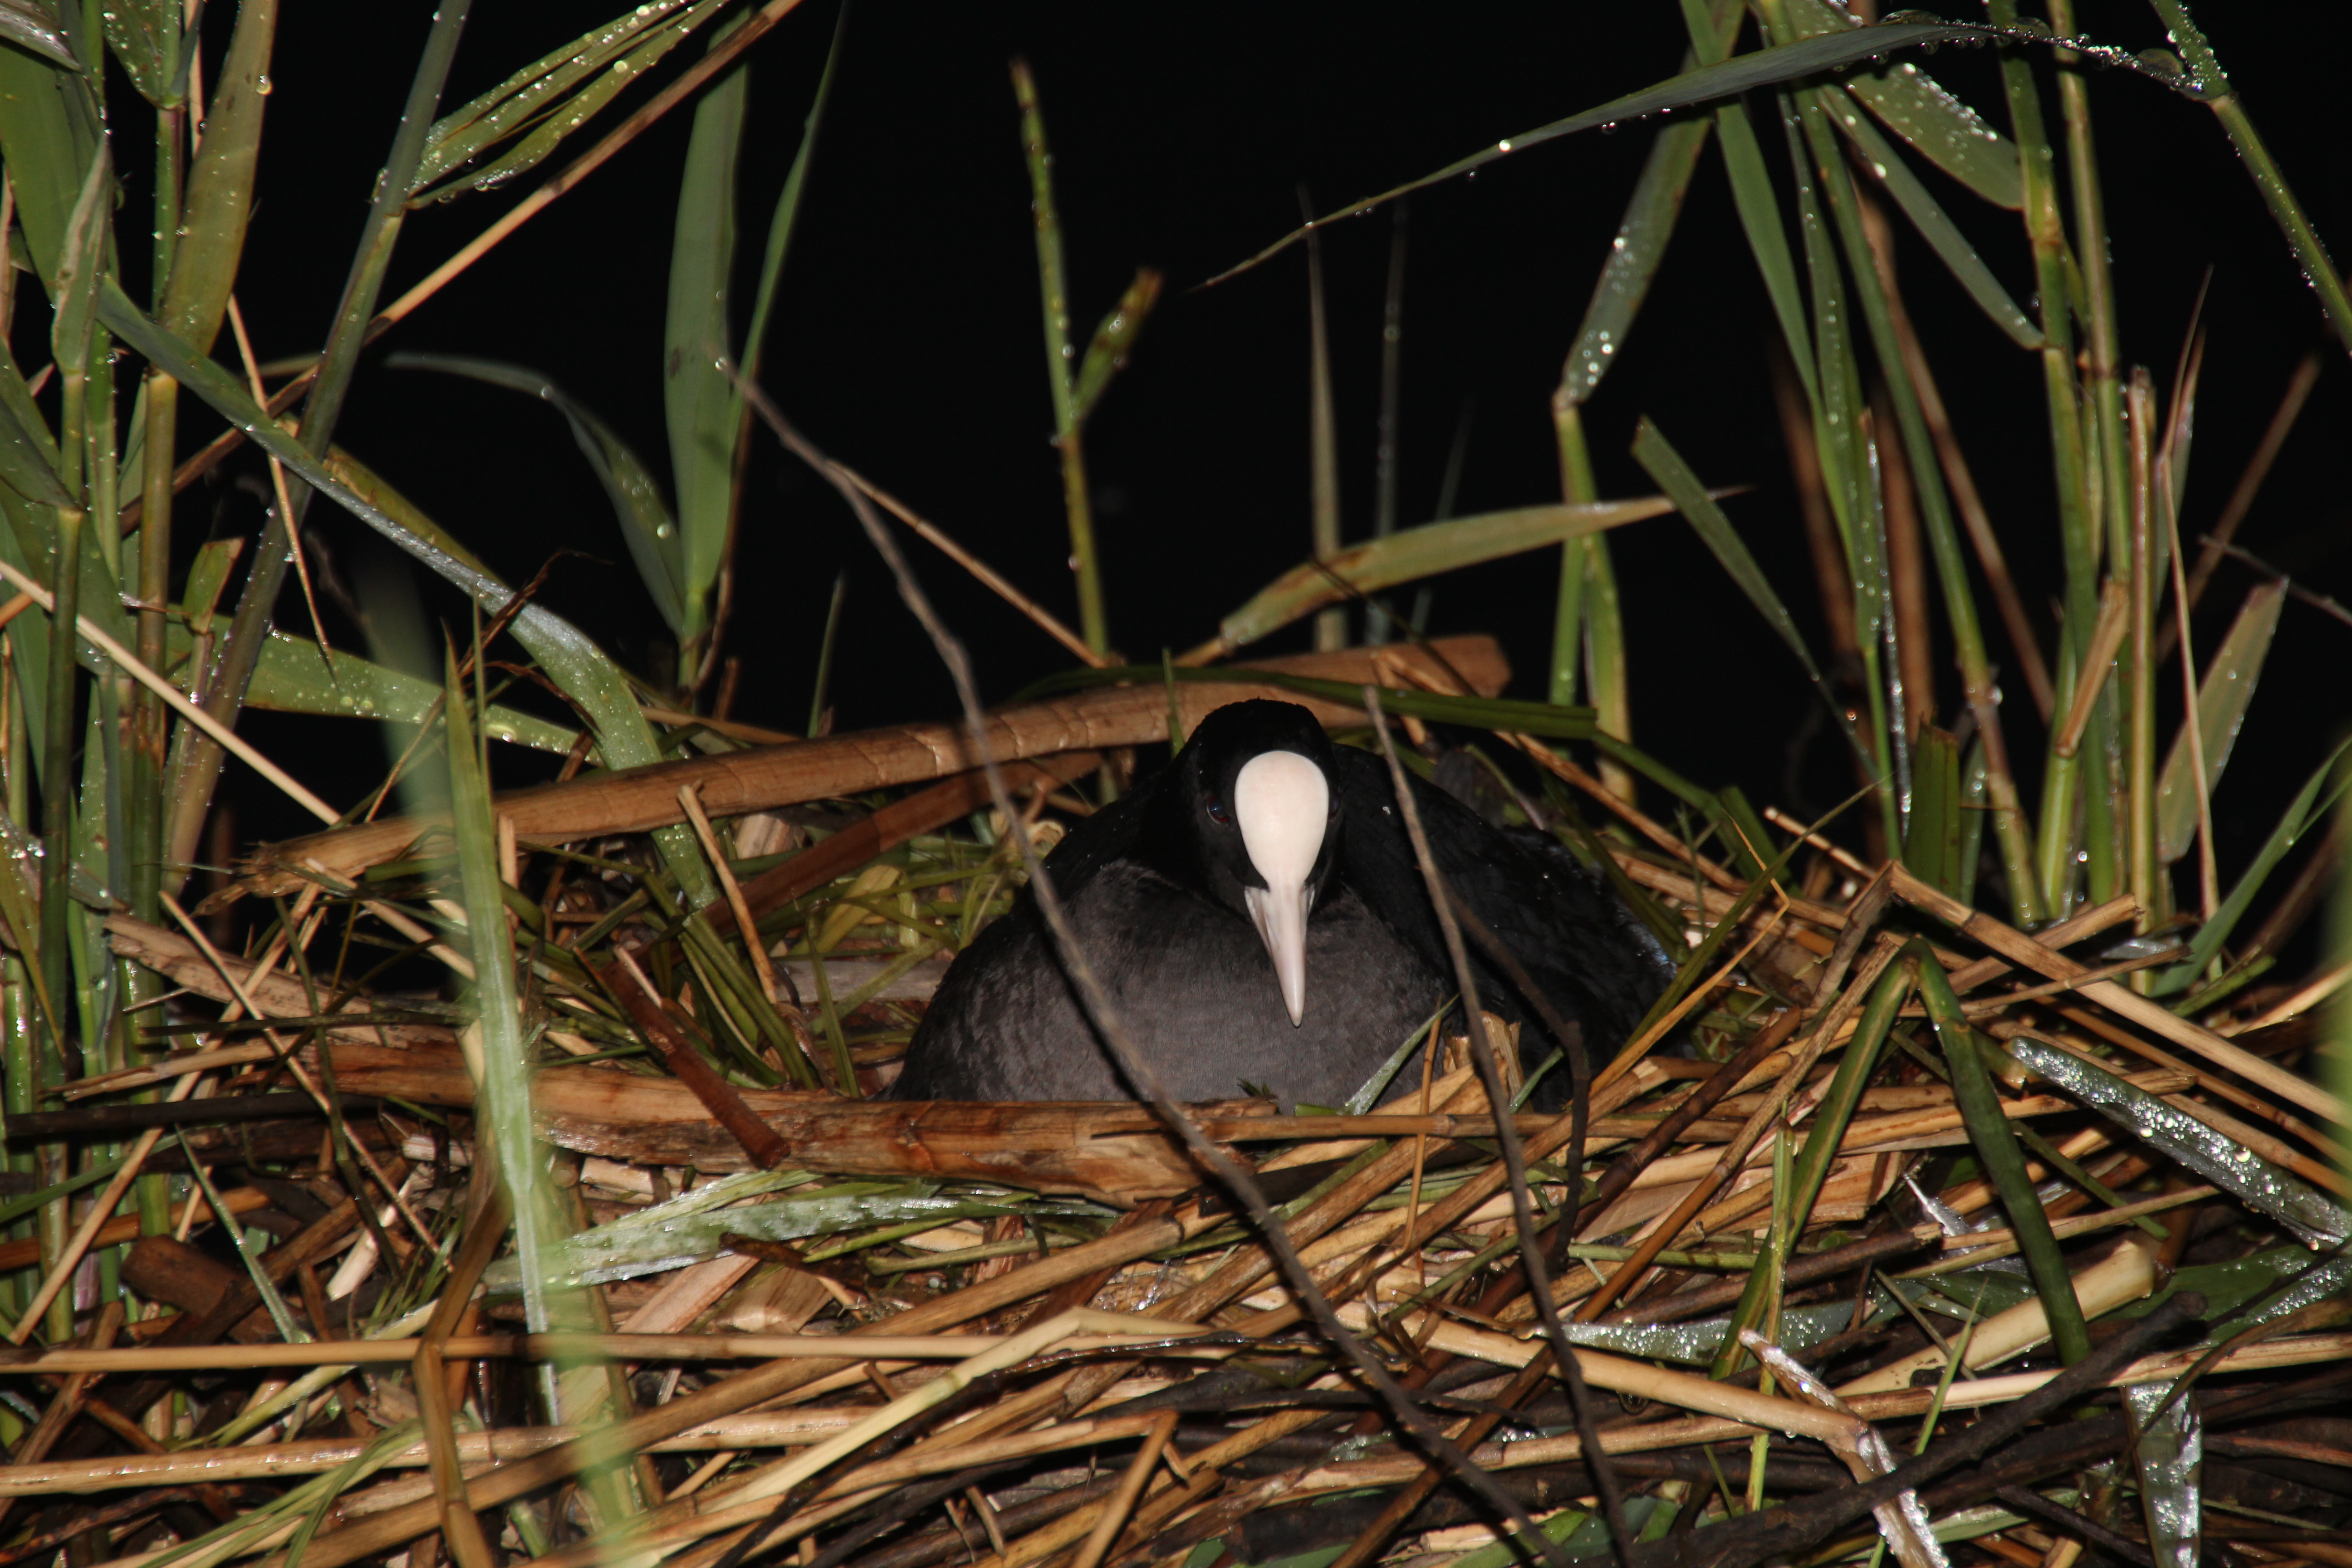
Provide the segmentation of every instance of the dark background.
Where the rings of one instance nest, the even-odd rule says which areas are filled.
[[[765,355],[765,384],[814,441],[892,489],[1076,625],[1043,354],[1034,251],[1008,60],[1025,54],[1037,72],[1055,153],[1076,331],[1086,333],[1142,263],[1163,269],[1171,289],[1087,437],[1114,643],[1134,658],[1195,645],[1257,586],[1308,552],[1307,282],[1302,250],[1208,292],[1187,290],[1294,226],[1303,186],[1326,209],[1676,71],[1685,38],[1675,5],[1132,5],[861,1]],[[543,599],[642,669],[663,627],[635,580],[611,510],[558,416],[511,393],[381,365],[397,349],[469,353],[535,366],[572,390],[665,472],[659,371],[671,223],[690,115],[677,112],[390,335],[362,374],[337,437],[516,582],[568,546]],[[1461,512],[1558,499],[1548,400],[1650,138],[1636,126],[1552,142],[1412,199],[1404,333],[1401,523],[1428,519],[1458,426],[1470,422]],[[2142,78],[2094,76],[2126,355],[2168,383],[2201,279],[2210,331],[2183,534],[2210,526],[2322,315],[2210,112]],[[1638,416],[1653,416],[1708,483],[1754,487],[1727,507],[1818,650],[1825,646],[1766,364],[1773,328],[1710,143],[1673,248],[1627,348],[1586,414],[1603,494],[1650,490],[1625,451]],[[1696,781],[1816,810],[1852,788],[1801,671],[1677,518],[1611,535],[1626,604],[1636,741]],[[425,5],[287,7],[241,298],[263,358],[314,352],[322,337],[429,18]],[[835,687],[840,730],[950,712],[947,680],[838,499],[762,440],[744,506],[731,651],[745,660],[735,718],[797,731],[805,724],[822,618],[836,572],[849,573],[849,614]],[[1981,317],[1906,231],[1906,289],[2046,648],[2058,565],[2039,365]],[[2349,627],[2292,603],[2217,808],[2225,871],[2244,859],[2342,724]],[[2323,235],[2352,253],[2338,70],[2300,31],[2210,3],[2201,19]],[[2352,598],[2340,453],[2348,379],[2336,353],[2240,540],[2317,590]],[[1340,226],[1325,239],[1348,537],[1370,531],[1381,299],[1391,229],[1385,214]],[[740,223],[739,312],[838,13],[812,0],[756,47]],[[1430,629],[1496,633],[1518,669],[1512,694],[1540,697],[1556,567],[1549,551],[1440,579]],[[1061,650],[925,545],[908,546],[996,700],[1068,663]],[[447,106],[604,18],[618,4],[481,2],[466,33]],[[254,732],[339,800],[380,776],[372,743],[320,744],[320,725],[254,715]],[[505,210],[502,193],[424,210],[404,232],[388,300]],[[2033,282],[2021,225],[1917,165],[2029,313]],[[410,567],[356,522],[321,505],[310,528],[324,570],[355,590]],[[1923,65],[2006,130],[1992,56],[1948,49]],[[2146,5],[2084,0],[2083,30],[2137,50],[2164,41]],[[2225,565],[2198,621],[2200,647],[2219,638],[2252,577]],[[247,837],[296,829],[254,781],[232,774]],[[253,530],[259,513],[233,466],[212,489],[216,529]],[[2010,731],[2031,801],[2041,731],[2014,680]],[[415,573],[428,609],[463,635],[464,605]],[[504,752],[505,782],[544,776],[538,759]],[[1940,711],[1953,718],[1958,687],[1939,641]]]

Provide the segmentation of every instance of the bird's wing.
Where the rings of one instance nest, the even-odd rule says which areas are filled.
[[[1092,881],[1106,863],[1127,855],[1141,830],[1155,781],[1094,812],[1073,826],[1045,858],[1045,864],[1057,892],[1066,899],[1073,897]]]
[[[1407,775],[1437,868],[1463,902],[1506,945],[1552,1005],[1581,1025],[1587,1049],[1604,1056],[1622,1044],[1673,975],[1673,966],[1657,942],[1605,886],[1566,850],[1540,836],[1498,831],[1441,791]],[[1343,746],[1339,754],[1346,781],[1347,817],[1342,837],[1345,873],[1404,940],[1446,973],[1451,968],[1383,760]],[[1481,962],[1495,984],[1509,984]]]

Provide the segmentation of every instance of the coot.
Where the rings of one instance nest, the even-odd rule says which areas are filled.
[[[1304,707],[1254,700],[1213,711],[1165,771],[1075,827],[1045,861],[1073,927],[1140,1051],[1177,1100],[1203,1101],[1269,1088],[1283,1103],[1343,1104],[1458,987],[1382,757],[1333,743]],[[1444,792],[1412,779],[1415,802],[1444,877],[1582,1038],[1553,1040],[1532,1005],[1469,942],[1485,1007],[1522,1026],[1521,1054],[1530,1071],[1561,1047],[1605,1058],[1618,1047],[1673,974],[1664,950],[1613,894],[1566,851],[1539,834],[1496,829]],[[1138,1097],[1089,1024],[1031,898],[1024,896],[954,961],[914,1037],[894,1098],[969,1100],[1114,1100]],[[1570,1075],[1556,1068],[1538,1084],[1535,1104],[1552,1110],[1566,1102]]]

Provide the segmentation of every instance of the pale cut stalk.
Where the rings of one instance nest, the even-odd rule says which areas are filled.
[[[212,715],[189,701],[175,686],[83,616],[76,614],[78,634],[100,648],[121,668],[162,699],[173,710],[249,765],[328,826],[341,823],[341,815]],[[0,574],[45,610],[53,612],[53,596],[24,571],[5,560],[0,560]]]
[[[2144,1237],[2135,1235],[2125,1237],[2107,1257],[2072,1273],[2073,1291],[2084,1320],[2088,1321],[2144,1297],[2156,1288],[2156,1246]],[[1965,1371],[1994,1365],[2050,1338],[2050,1322],[2041,1300],[2032,1299],[1980,1322],[1962,1359]],[[1942,1352],[1929,1348],[1839,1386],[1841,1397],[1906,1389],[1914,1373],[1940,1366]]]

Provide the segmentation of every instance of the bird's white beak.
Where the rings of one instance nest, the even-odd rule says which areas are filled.
[[[1306,994],[1306,941],[1314,892],[1308,880],[1321,851],[1329,809],[1329,784],[1319,766],[1299,753],[1275,750],[1254,758],[1240,769],[1234,789],[1233,809],[1246,851],[1265,887],[1244,889],[1244,904],[1272,959],[1284,1002],[1295,1027],[1303,1022]]]

